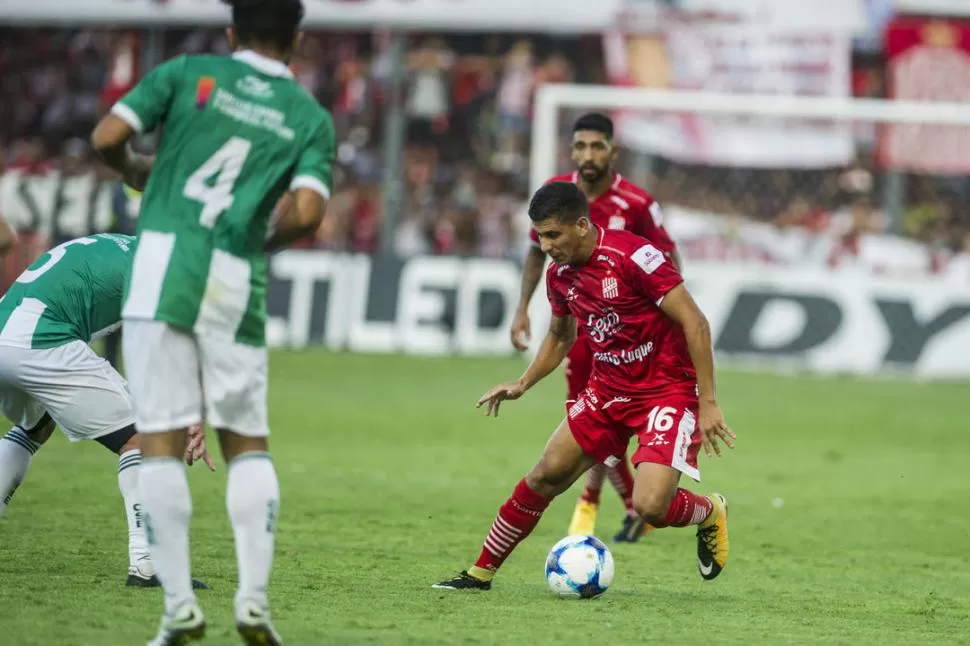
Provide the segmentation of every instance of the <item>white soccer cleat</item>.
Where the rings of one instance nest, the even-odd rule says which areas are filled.
[[[236,621],[237,630],[246,646],[281,646],[283,642],[281,636],[272,625],[269,611],[250,599],[237,604]]]
[[[173,615],[163,615],[158,634],[146,646],[184,646],[192,642],[200,640],[205,636],[206,624],[202,611],[196,603],[192,602],[181,605]]]

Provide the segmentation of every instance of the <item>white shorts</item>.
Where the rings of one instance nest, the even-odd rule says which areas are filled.
[[[9,420],[24,429],[33,429],[47,412],[71,441],[99,438],[134,424],[133,403],[124,378],[82,341],[75,341],[58,347],[47,349],[33,349],[0,345],[0,409]]]
[[[248,437],[264,437],[269,434],[267,410],[267,348],[236,343],[232,340],[208,335],[201,336],[152,320],[129,319],[124,322],[123,347],[126,372],[135,404],[136,429],[141,433],[167,432],[205,421],[214,428],[228,430]]]

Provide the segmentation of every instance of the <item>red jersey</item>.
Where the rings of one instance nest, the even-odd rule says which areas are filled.
[[[684,281],[669,259],[655,245],[632,233],[598,228],[597,246],[588,261],[580,266],[551,264],[546,273],[547,291],[553,315],[559,317],[570,315],[575,318],[592,350],[593,362],[590,385],[603,394],[632,397],[650,396],[672,385],[696,381],[696,374],[688,352],[685,336],[680,325],[666,315],[659,306],[666,294]]]
[[[664,227],[661,208],[651,195],[617,173],[611,187],[589,204],[590,220],[597,228],[629,231],[650,241],[669,258],[676,247]],[[579,183],[579,172],[574,173],[554,177],[545,183],[560,182]],[[534,230],[530,230],[530,238],[535,245],[539,246],[539,239]]]

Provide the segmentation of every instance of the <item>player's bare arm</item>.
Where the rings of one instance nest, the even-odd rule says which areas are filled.
[[[683,262],[682,257],[679,252],[675,247],[670,253],[671,260],[678,272],[683,273]]]
[[[274,230],[267,241],[265,247],[266,251],[274,251],[284,247],[316,231],[322,221],[326,211],[326,201],[321,194],[313,190],[305,188],[298,188],[295,192],[286,194],[280,200],[277,211],[278,215]]]
[[[531,327],[528,312],[528,306],[542,277],[545,255],[539,246],[531,246],[524,262],[521,284],[520,297],[511,329],[511,340],[514,347],[520,351],[526,350],[531,339]]]
[[[17,240],[16,232],[4,218],[0,217],[0,256],[6,255],[13,247]]]
[[[518,380],[493,387],[480,398],[477,407],[487,404],[486,415],[498,416],[501,401],[518,399],[530,388],[547,376],[561,364],[575,341],[577,331],[575,318],[569,315],[562,317],[552,316],[548,332],[536,356],[524,373]]]
[[[679,324],[683,329],[689,352],[697,376],[699,407],[699,426],[703,436],[703,446],[707,455],[721,455],[719,440],[732,449],[736,435],[727,425],[718,404],[716,394],[715,373],[711,332],[709,322],[684,285],[680,284],[666,294],[660,306],[662,310]]]
[[[92,146],[102,158],[106,165],[121,174],[124,182],[133,188],[140,191],[144,190],[155,157],[137,153],[131,149],[129,142],[135,132],[131,125],[113,114],[107,114],[97,125],[91,136],[91,142]]]

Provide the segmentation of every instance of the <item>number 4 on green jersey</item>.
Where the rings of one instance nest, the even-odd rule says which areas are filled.
[[[157,67],[111,110],[138,132],[149,131],[164,122],[164,131],[142,202],[139,217],[139,243],[124,310],[125,318],[160,320],[184,329],[232,335],[238,343],[261,346],[265,344],[267,261],[263,250],[272,211],[286,189],[309,188],[329,198],[335,139],[331,115],[296,82],[285,64],[247,50],[230,56],[192,56],[176,58]]]

